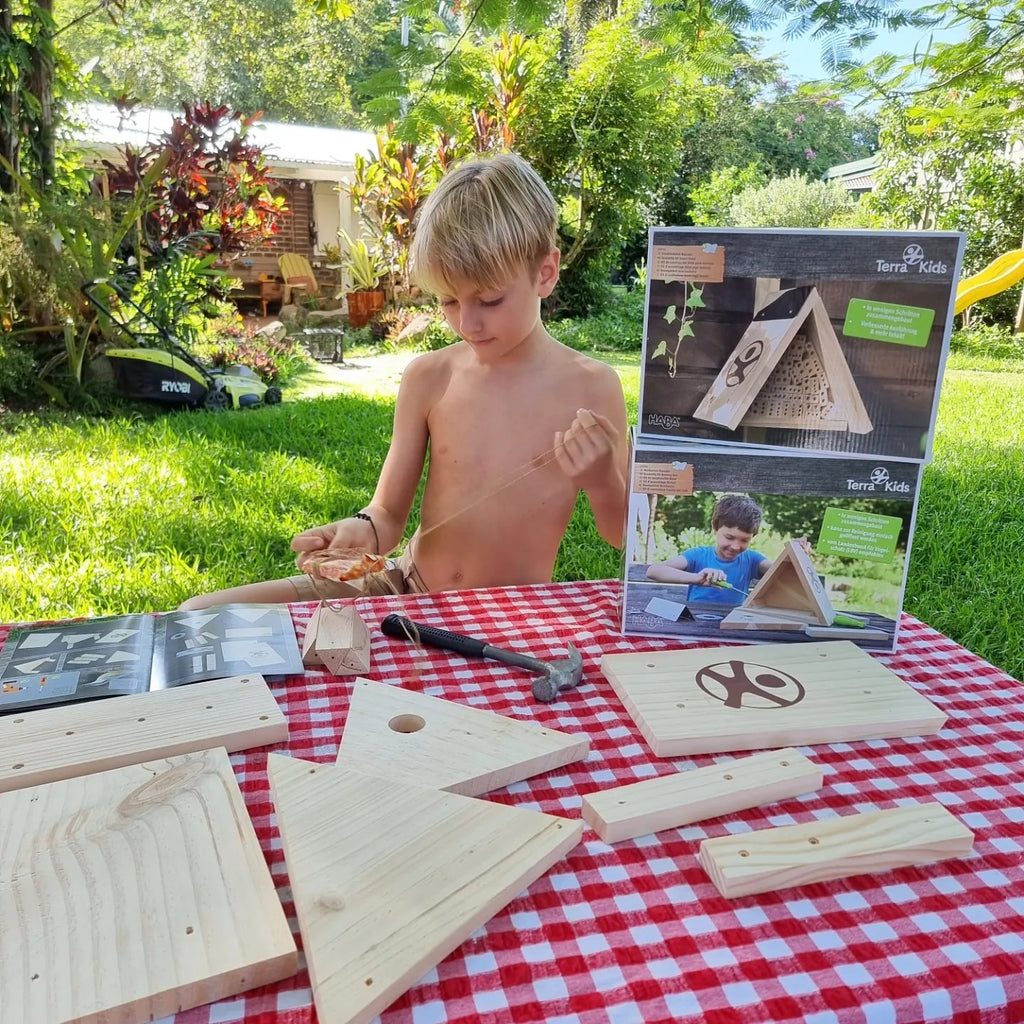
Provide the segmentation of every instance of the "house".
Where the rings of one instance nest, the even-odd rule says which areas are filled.
[[[285,218],[280,233],[264,249],[244,256],[231,267],[231,273],[243,281],[245,296],[259,300],[259,279],[278,276],[277,256],[284,252],[296,252],[308,257],[322,283],[334,285],[338,272],[326,264],[324,244],[337,244],[339,228],[356,238],[360,231],[359,215],[344,187],[353,181],[356,154],[372,157],[376,150],[375,135],[370,132],[260,121],[251,130],[251,138],[263,149],[273,176],[286,200],[291,215]],[[75,112],[85,127],[74,135],[86,162],[100,168],[102,159],[116,164],[128,144],[141,148],[162,139],[178,112],[156,109],[139,109],[123,112],[113,105],[96,102],[80,105]]]
[[[833,166],[827,169],[822,176],[824,181],[838,181],[855,197],[859,197],[873,190],[874,177],[881,165],[882,159],[881,154],[877,153],[869,157],[859,160]]]

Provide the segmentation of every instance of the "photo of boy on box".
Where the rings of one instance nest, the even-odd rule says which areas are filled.
[[[652,563],[645,572],[648,580],[689,585],[688,601],[715,603],[721,605],[740,605],[749,592],[752,584],[768,570],[773,561],[748,547],[761,527],[762,511],[759,505],[747,496],[732,494],[720,498],[713,507],[711,523],[715,544],[695,547],[662,562]]]

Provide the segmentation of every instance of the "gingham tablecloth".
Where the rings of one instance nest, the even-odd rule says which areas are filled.
[[[913,617],[903,616],[897,654],[877,657],[949,715],[945,729],[931,737],[818,745],[798,748],[825,769],[824,787],[815,793],[608,846],[588,827],[579,845],[385,1011],[381,1024],[428,1024],[519,1021],[552,1024],[647,1024],[670,1021],[735,1022],[1019,1024],[1024,1021],[1024,686]],[[371,677],[561,730],[588,733],[592,750],[587,760],[487,795],[487,799],[578,819],[585,793],[742,756],[725,754],[667,760],[655,758],[598,668],[602,654],[677,647],[675,641],[621,636],[617,624],[618,581],[361,599],[356,606],[372,632]],[[721,897],[695,859],[703,838],[926,801],[940,801],[976,834],[972,856],[731,900]],[[296,939],[301,943],[265,772],[268,750],[332,764],[345,722],[351,679],[312,671],[272,687],[291,726],[288,744],[233,754],[233,764]],[[550,706],[532,700],[529,675],[504,666],[385,638],[379,620],[391,611],[542,657],[562,656],[569,640],[584,653],[584,682]],[[169,1018],[175,1024],[335,1024],[317,1020],[306,971],[284,982]],[[314,605],[290,606],[300,640]]]

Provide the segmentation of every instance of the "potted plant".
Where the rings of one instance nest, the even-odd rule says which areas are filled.
[[[361,327],[370,321],[375,313],[382,309],[384,304],[384,293],[380,284],[387,269],[382,254],[362,239],[352,239],[343,230],[338,236],[343,236],[348,246],[347,251],[341,260],[341,270],[351,283],[352,290],[345,293],[347,304],[349,321],[353,327]]]

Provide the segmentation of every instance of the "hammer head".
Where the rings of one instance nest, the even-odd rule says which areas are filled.
[[[545,661],[546,671],[542,674],[535,677],[532,683],[532,691],[534,698],[543,703],[552,703],[560,692],[577,686],[581,680],[583,665],[582,656],[571,643],[567,647],[567,658],[563,660]]]

